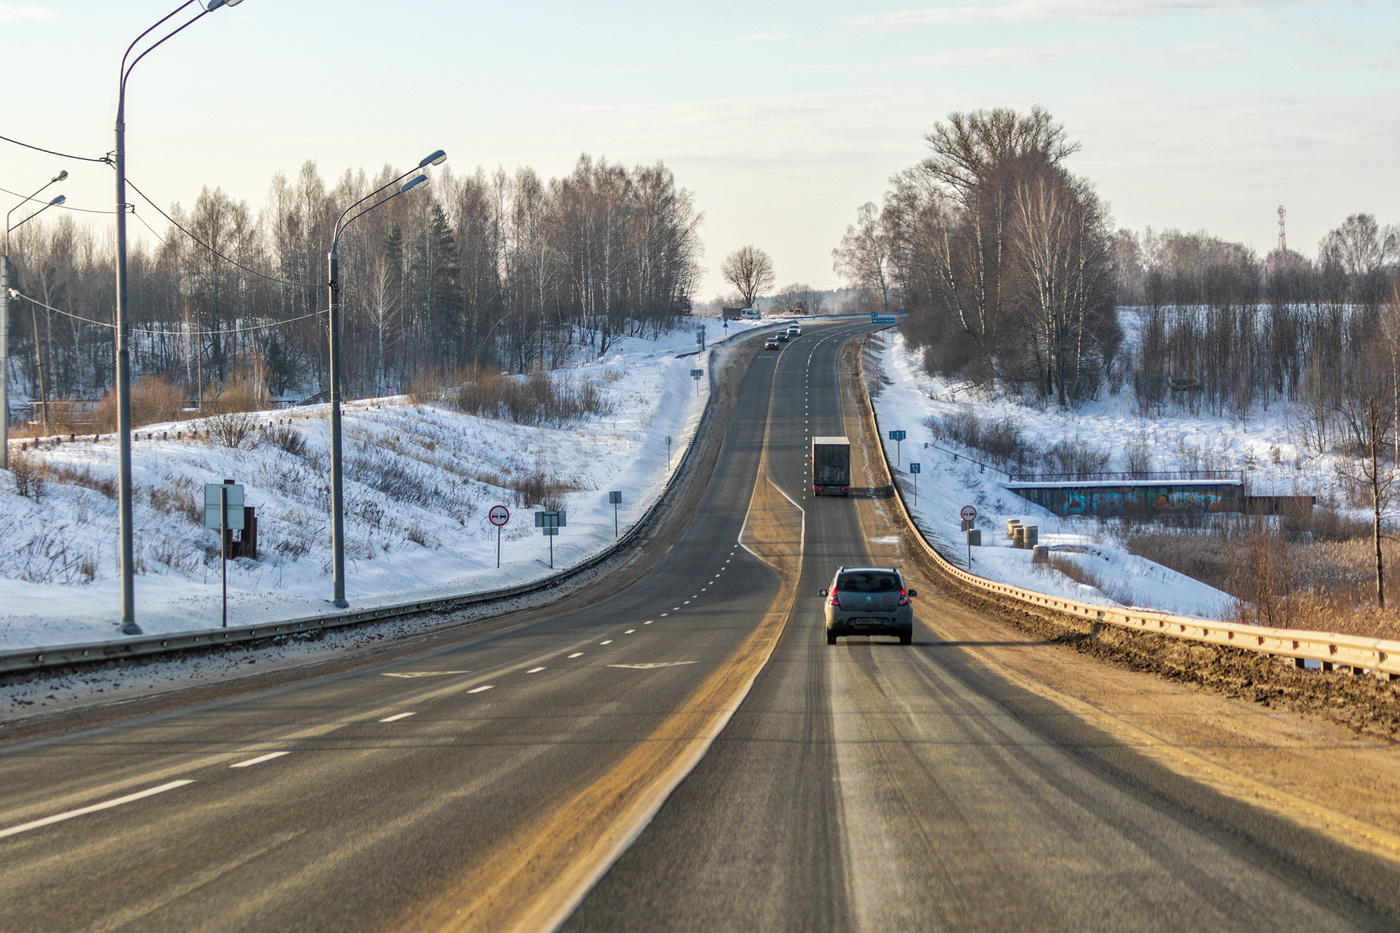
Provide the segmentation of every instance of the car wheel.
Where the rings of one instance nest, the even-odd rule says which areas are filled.
[[[827,645],[835,645],[837,642],[837,635],[831,631],[827,631]]]
[[[912,631],[904,632],[899,635],[899,641],[901,645],[912,645]]]

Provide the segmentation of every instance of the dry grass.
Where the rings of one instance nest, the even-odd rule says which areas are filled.
[[[1374,547],[1368,523],[1325,509],[1316,509],[1311,516],[1297,515],[1278,520],[1243,518],[1196,533],[1133,527],[1124,540],[1131,552],[1223,590],[1240,600],[1237,617],[1240,621],[1277,627],[1336,632],[1374,638],[1400,639],[1400,551],[1400,542],[1385,540],[1382,547],[1387,578],[1387,609],[1377,606]]]

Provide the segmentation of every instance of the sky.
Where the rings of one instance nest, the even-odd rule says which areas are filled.
[[[925,133],[951,113],[1002,107],[1047,109],[1083,147],[1066,165],[1095,184],[1118,227],[1199,230],[1267,252],[1278,240],[1278,206],[1286,207],[1288,246],[1313,256],[1320,238],[1352,213],[1373,213],[1382,224],[1400,221],[1400,5],[1386,0],[1327,2],[1256,0],[952,0],[945,2],[774,0],[644,3],[622,0],[388,4],[366,0],[249,0],[208,14],[140,61],[127,87],[128,176],[159,204],[191,206],[203,187],[218,188],[260,210],[274,174],[292,176],[311,159],[329,184],[347,170],[406,169],[439,147],[456,173],[531,166],[549,178],[566,174],[583,152],[628,166],[664,161],[703,213],[703,301],[725,289],[718,271],[725,254],[752,243],[773,257],[778,285],[840,286],[830,255],[862,203],[882,200],[891,176],[926,157]],[[0,135],[67,154],[99,158],[112,149],[118,68],[125,46],[174,7],[172,0],[0,0]],[[105,165],[47,155],[0,141],[0,196],[7,212],[61,168],[71,177],[45,191],[69,196],[64,208],[112,212],[113,172]],[[155,212],[138,207],[138,216],[164,231]],[[171,25],[198,11],[193,3]]]

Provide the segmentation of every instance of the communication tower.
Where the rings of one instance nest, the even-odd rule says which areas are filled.
[[[1279,227],[1277,249],[1281,252],[1286,252],[1285,217],[1286,212],[1284,206],[1280,205],[1277,210],[1278,216],[1278,229]]]

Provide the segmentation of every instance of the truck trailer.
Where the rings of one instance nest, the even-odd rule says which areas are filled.
[[[814,496],[830,493],[848,496],[850,487],[850,442],[845,436],[813,436],[812,441],[812,454],[811,458]]]

